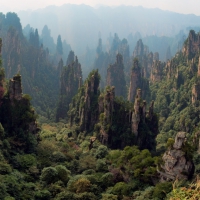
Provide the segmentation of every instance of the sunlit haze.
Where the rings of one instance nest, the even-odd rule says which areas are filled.
[[[200,10],[199,8],[200,4],[200,0],[175,0],[177,1],[171,0],[108,0],[72,0],[43,0],[39,1],[33,0],[0,0],[1,7],[0,11],[4,13],[9,12],[7,11],[17,12],[21,10],[27,10],[29,9],[34,10],[52,5],[61,6],[61,5],[70,3],[73,4],[84,4],[89,5],[94,7],[100,5],[115,6],[122,5],[141,6],[149,8],[159,8],[163,10],[167,10],[180,13],[189,14],[193,14],[200,15]]]

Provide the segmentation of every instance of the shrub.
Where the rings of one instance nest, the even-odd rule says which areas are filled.
[[[15,162],[17,163],[14,163],[18,166],[23,169],[26,169],[32,166],[36,165],[36,160],[35,156],[31,154],[27,154],[23,155],[17,154],[15,157]]]
[[[74,195],[72,192],[66,191],[64,191],[60,193],[55,197],[55,200],[75,200]]]
[[[53,167],[48,167],[43,169],[41,174],[40,179],[48,184],[56,182],[57,178],[58,178],[58,174],[57,170]]]
[[[49,200],[51,196],[51,194],[48,190],[44,189],[46,190],[40,190],[35,192],[35,198],[38,200]]]
[[[97,150],[95,156],[97,158],[101,158],[99,159],[105,158],[105,157],[108,153],[108,148],[106,146],[102,145],[100,145]]]
[[[76,193],[81,193],[89,191],[91,185],[89,180],[84,178],[82,178],[78,180],[74,183],[74,187],[76,188]]]
[[[125,183],[123,182],[119,182],[117,183],[116,183],[112,190],[112,193],[116,195],[122,196],[125,195],[129,195],[130,191],[131,191],[131,187]]]
[[[117,195],[109,194],[102,194],[102,199],[100,200],[118,200],[118,199]]]
[[[96,159],[91,155],[82,155],[79,161],[79,171],[81,172],[86,170],[87,169],[95,169],[96,167]]]
[[[74,195],[74,199],[77,200],[97,200],[98,199],[93,193],[89,192],[83,192],[85,193],[76,194]]]
[[[7,174],[11,173],[12,169],[10,165],[4,162],[0,162],[0,174]]]
[[[165,182],[163,183],[158,183],[155,187],[153,192],[153,196],[154,198],[163,199],[166,197],[167,193],[169,193],[172,189],[172,183],[170,182]]]
[[[104,159],[98,159],[96,163],[96,170],[99,172],[103,172],[108,171],[108,168]]]
[[[114,181],[113,180],[114,178],[112,173],[108,172],[109,173],[106,173],[102,176],[100,180],[101,180],[102,183],[104,188],[106,188],[114,185]]]
[[[57,151],[53,152],[53,153],[51,157],[51,160],[54,162],[63,162],[67,160],[66,156],[61,152]]]
[[[65,166],[61,165],[57,165],[55,168],[57,171],[58,175],[58,179],[62,181],[62,182],[66,184],[69,180],[69,177],[70,171],[68,170],[67,169]]]
[[[4,199],[8,194],[6,191],[7,191],[6,184],[5,184],[2,182],[0,182],[0,199]],[[0,175],[0,179],[1,179],[4,177]]]

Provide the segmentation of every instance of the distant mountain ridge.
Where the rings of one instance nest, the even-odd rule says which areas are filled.
[[[109,35],[118,34],[120,38],[127,38],[128,35],[138,32],[144,37],[149,35],[166,36],[172,37],[179,33],[180,30],[185,30],[188,26],[193,27],[200,27],[200,17],[192,14],[181,14],[173,12],[160,10],[161,9],[151,9],[140,7],[125,6],[109,7],[102,6],[95,8],[82,4],[83,5],[66,4],[59,7],[55,6],[49,6],[43,9],[39,9],[34,11],[20,11],[18,14],[21,20],[22,25],[25,26],[29,24],[34,28],[38,28],[39,32],[41,32],[45,24],[51,29],[52,36],[56,39],[59,34],[71,45],[73,50],[79,54],[85,50],[87,46],[90,48],[95,48],[100,35],[105,44]]]

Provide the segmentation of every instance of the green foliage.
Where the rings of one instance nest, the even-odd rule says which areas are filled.
[[[131,191],[131,187],[127,184],[123,182],[120,182],[116,183],[112,190],[112,193],[116,195],[121,196],[125,195],[125,196],[129,195],[130,191]]]
[[[179,186],[178,188],[177,184],[176,186],[177,182],[174,182],[173,186],[173,190],[169,193],[167,197],[171,200],[175,200],[188,199],[199,199],[200,197],[200,182],[197,176],[197,180],[196,180],[192,183],[188,185],[183,186]]]
[[[67,183],[69,180],[70,171],[66,169],[66,167],[62,165],[57,165],[56,167],[55,165],[55,169],[57,170],[58,175],[58,179],[61,180],[64,184],[68,184]]]
[[[146,190],[143,191],[137,191],[133,193],[133,198],[137,200],[142,200],[147,199],[151,200],[149,199],[155,199],[157,198],[153,198],[153,194],[154,188],[155,187],[151,186],[144,189]]]
[[[172,148],[174,143],[174,139],[173,138],[169,138],[167,141],[166,147],[171,149]]]
[[[11,173],[12,169],[10,165],[8,163],[4,162],[0,162],[0,174],[2,174],[2,175]]]
[[[90,189],[91,184],[89,180],[85,178],[81,178],[77,180],[70,185],[70,191],[77,193],[81,193],[88,192]]]
[[[82,155],[79,160],[79,171],[81,172],[87,169],[95,169],[96,167],[96,160],[93,156],[89,154],[84,154],[86,155]]]
[[[102,145],[100,145],[100,147],[99,145],[95,155],[96,158],[105,158],[105,157],[108,153],[108,148],[106,146]]]
[[[108,172],[104,174],[103,175],[101,178],[101,182],[103,183],[103,187],[107,188],[114,185],[114,177],[112,173]]]
[[[96,170],[99,172],[104,172],[108,171],[108,166],[107,168],[106,160],[104,159],[98,159],[96,163]]]
[[[169,193],[172,189],[172,183],[170,182],[166,182],[164,183],[158,183],[155,187],[153,192],[153,196],[154,198],[163,199],[166,197],[167,193]]]
[[[35,156],[31,154],[27,154],[23,155],[17,154],[14,158],[14,160],[16,167],[23,169],[26,169],[32,167],[30,166],[35,166],[36,164],[36,160]]]
[[[102,194],[102,199],[100,200],[118,200],[118,196],[117,195],[109,194]]]
[[[58,174],[57,170],[53,167],[47,167],[43,169],[40,177],[41,180],[48,184],[56,182],[58,175]]]
[[[39,190],[41,191],[36,191],[35,194],[35,198],[39,200],[49,200],[51,196],[51,193],[47,190]]]

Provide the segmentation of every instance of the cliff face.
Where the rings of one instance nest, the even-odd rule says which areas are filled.
[[[116,62],[114,64],[109,66],[107,70],[107,78],[106,85],[109,86],[114,86],[115,88],[115,92],[116,96],[123,96],[125,99],[126,95],[126,85],[124,71],[123,58],[121,54],[117,54],[116,58]]]
[[[185,152],[181,149],[184,147],[186,138],[186,133],[184,132],[178,132],[175,138],[175,141],[173,145],[170,149],[165,152],[162,158],[164,163],[161,167],[162,171],[158,171],[160,175],[161,181],[161,182],[168,181],[175,181],[175,179],[180,179],[178,180],[187,179],[193,175],[194,171],[194,167],[193,162],[189,159],[187,157],[186,152]]]
[[[2,56],[5,64],[4,66],[6,74],[7,77],[11,77],[12,75],[17,73],[20,69],[20,59],[21,47],[20,34],[18,31],[11,27],[7,32],[6,36],[3,39],[3,49]]]
[[[141,69],[139,65],[139,61],[138,59],[134,59],[133,64],[132,70],[131,71],[130,86],[129,90],[128,99],[130,102],[134,102],[133,101],[135,98],[137,89],[141,87]]]
[[[60,117],[61,118],[65,118],[67,117],[67,113],[69,109],[69,105],[74,95],[77,93],[78,89],[82,84],[82,72],[80,63],[78,62],[78,58],[74,56],[74,52],[70,52],[68,58],[67,63],[71,62],[67,67],[63,67],[61,74],[60,83],[60,96],[59,103],[56,114],[56,121],[58,121]],[[62,68],[62,59],[59,64],[59,67]]]
[[[11,101],[15,99],[17,100],[21,100],[22,98],[22,91],[21,80],[21,76],[19,75],[15,76],[14,75],[13,79],[10,79],[9,86],[9,96]]]
[[[147,57],[148,58],[144,60],[146,61],[144,64],[143,74],[144,78],[149,78],[150,76],[152,66],[153,62],[153,54],[154,53],[150,52]]]
[[[137,42],[136,46],[133,52],[133,57],[136,58],[137,57],[139,59],[143,57],[141,56],[143,56],[145,52],[144,53],[145,48],[143,43],[141,39],[140,38]]]
[[[182,50],[183,54],[187,56],[189,60],[190,59],[193,58],[197,52],[198,53],[200,50],[200,33],[198,33],[196,34],[194,30],[191,30],[187,39],[186,42],[185,42]]]
[[[195,104],[200,98],[200,84],[198,83],[199,84],[195,84],[192,89],[192,104]]]
[[[106,89],[105,93],[101,94],[99,98],[99,102],[100,124],[99,139],[104,145],[108,145],[112,148],[122,148],[128,145],[134,145],[132,144],[138,145],[141,149],[146,148],[153,149],[155,146],[155,138],[157,134],[157,127],[158,129],[157,119],[153,111],[153,103],[150,107],[148,113],[146,106],[146,101],[142,101],[142,90],[138,89],[134,105],[119,101],[115,96],[115,88],[111,87]],[[152,133],[150,137],[147,132],[147,129]],[[148,128],[145,130],[144,129],[144,127]]]
[[[23,91],[28,94],[30,94],[32,98],[32,102],[36,109],[39,114],[45,115],[47,109],[51,108],[55,105],[58,98],[59,79],[56,72],[56,69],[53,62],[52,62],[54,55],[49,55],[49,50],[45,47],[39,43],[39,37],[37,29],[34,31],[30,28],[30,35],[29,32],[26,39],[23,34],[21,25],[20,20],[15,13],[7,13],[6,15],[2,14],[0,17],[0,25],[1,29],[0,33],[0,37],[2,37],[3,48],[2,49],[2,60],[3,60],[6,78],[11,79],[15,74],[19,73],[22,75]],[[47,97],[51,96],[51,98]]]
[[[160,62],[162,61],[154,60],[153,63],[151,71],[150,81],[154,83],[154,82],[158,82],[161,81],[163,74],[164,67],[164,63]]]
[[[100,95],[99,100],[99,113],[101,113],[100,119],[101,121],[100,137],[99,138],[100,142],[105,145],[109,145],[110,140],[109,135],[109,126],[111,126],[113,122],[112,119],[113,119],[114,109],[115,90],[115,88],[113,87],[108,87],[106,90],[104,95],[102,94]]]
[[[34,110],[31,106],[30,102],[30,98],[27,94],[22,96],[22,94],[21,75],[16,75],[10,80],[9,85],[9,89],[7,93],[5,94],[1,100],[0,111],[0,122],[2,125],[6,133],[6,137],[11,137],[10,142],[15,150],[22,150],[28,152],[29,152],[33,151],[36,144],[35,145],[35,141],[37,138],[37,134],[39,130],[36,120],[36,116],[34,112]],[[29,138],[31,137],[32,139]]]
[[[93,70],[89,75],[82,87],[80,88],[78,93],[77,94],[73,99],[70,105],[70,108],[68,113],[70,120],[71,125],[75,124],[79,125],[82,131],[89,131],[93,130],[95,124],[98,120],[98,115],[99,113],[98,106],[99,88],[100,77],[97,70]]]
[[[154,102],[152,101],[148,111],[147,108],[146,101],[143,101],[142,98],[142,93],[141,89],[138,89],[137,92],[135,99],[134,105],[134,109],[132,113],[131,126],[131,130],[135,137],[135,144],[136,144],[141,148],[146,148],[150,149],[155,145],[155,141],[154,141],[158,131],[158,125],[157,118],[153,111],[154,106]],[[152,133],[151,137],[150,137],[144,133],[145,130],[143,129],[146,125],[148,128]]]
[[[198,68],[197,75],[200,76],[200,58],[199,56]]]

